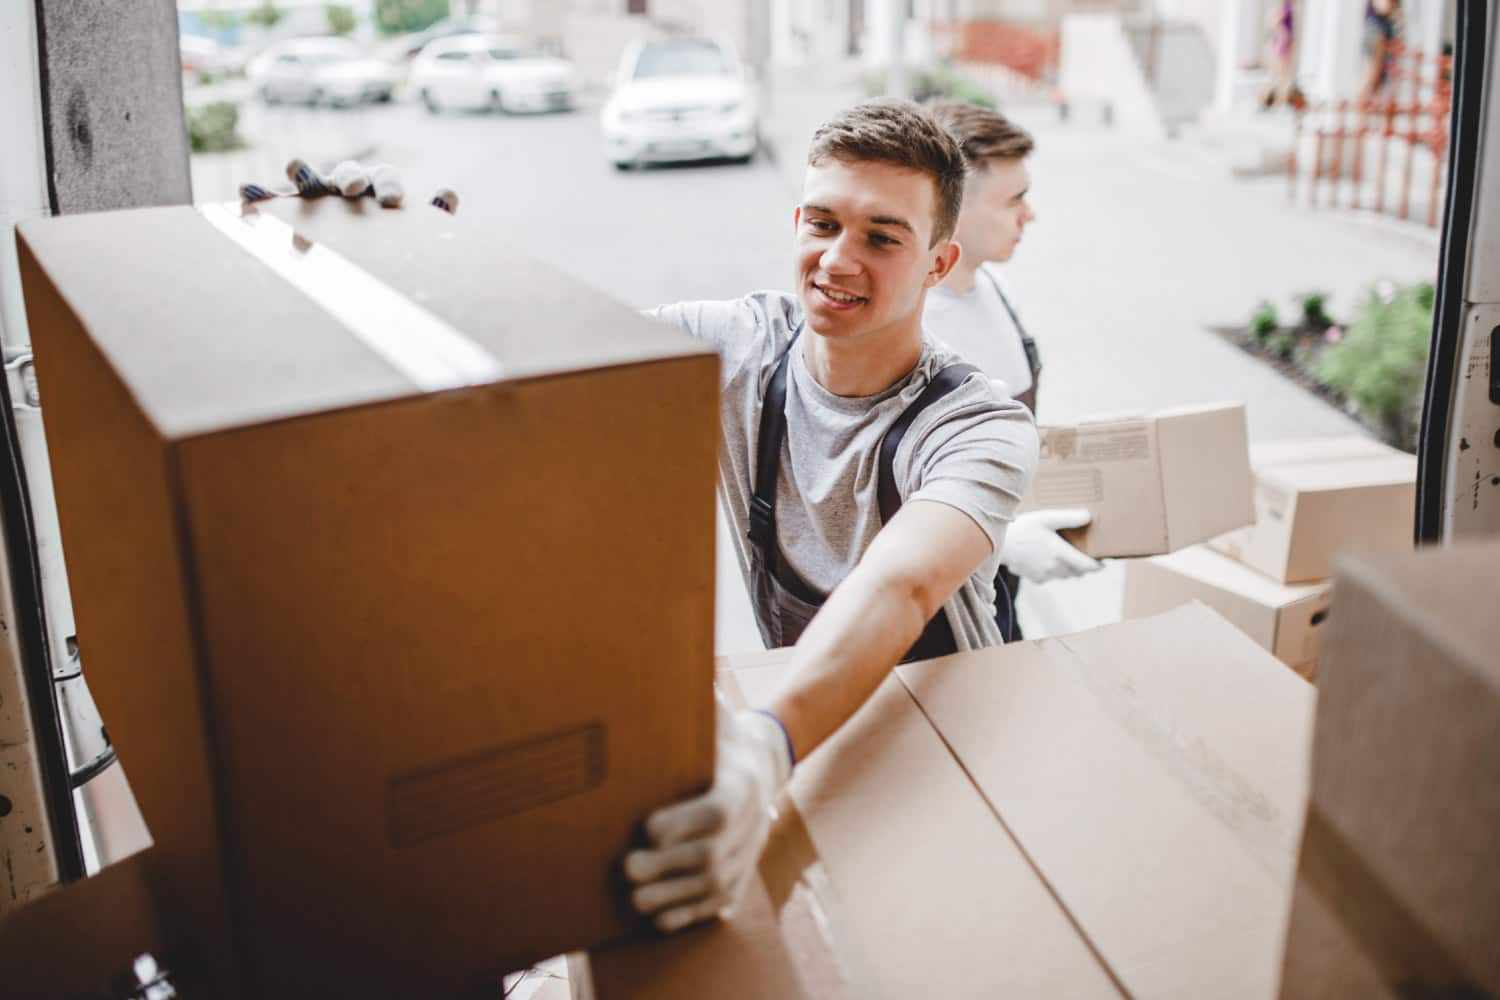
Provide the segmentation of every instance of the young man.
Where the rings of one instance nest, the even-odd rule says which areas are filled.
[[[797,293],[758,292],[736,301],[663,306],[656,315],[716,344],[722,355],[721,494],[735,524],[759,626],[769,646],[795,645],[790,681],[766,709],[735,714],[721,710],[715,782],[707,794],[665,807],[646,819],[647,846],[624,859],[636,907],[669,931],[719,913],[748,883],[767,835],[771,805],[797,759],[808,755],[855,711],[902,658],[977,648],[1005,641],[993,587],[1008,525],[1035,466],[1038,444],[1030,414],[950,350],[923,338],[922,315],[927,292],[948,277],[962,257],[953,236],[963,192],[966,165],[954,139],[926,111],[906,101],[874,101],[846,110],[815,132],[801,202],[794,214]]]
[[[1015,297],[998,266],[1013,258],[1027,226],[1036,218],[1027,200],[1031,182],[1025,161],[1035,146],[1030,135],[996,112],[973,104],[947,101],[931,105],[929,111],[958,141],[970,170],[955,235],[964,252],[946,279],[928,296],[924,316],[926,331],[1006,386],[1007,391],[1035,413],[1042,360],[1035,343],[1027,333],[1014,305]],[[1100,570],[1102,564],[1073,547],[1058,534],[1059,529],[1082,527],[1091,519],[1086,509],[1033,511],[1017,516],[1007,535],[1004,582],[1013,608],[1021,578],[1036,583]]]

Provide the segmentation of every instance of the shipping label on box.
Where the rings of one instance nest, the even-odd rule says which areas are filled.
[[[1403,549],[1411,546],[1414,526],[1416,458],[1366,438],[1347,436],[1259,443],[1250,450],[1255,479],[1255,524],[1210,540],[1214,548],[1281,582],[1296,583],[1325,579],[1332,574],[1333,554],[1344,549]]]
[[[1023,501],[1022,510],[1067,507],[1086,507],[1094,517],[1086,528],[1067,534],[1074,544],[1094,557],[1151,555],[1173,551],[1250,522],[1253,514],[1243,405],[1229,404],[1164,411],[1153,416],[1090,421],[1069,427],[1041,427],[1041,455],[1032,490]]]
[[[1331,582],[1295,586],[1278,583],[1201,544],[1167,555],[1129,562],[1126,569],[1122,615],[1127,619],[1153,615],[1196,599],[1213,608],[1297,673],[1311,681],[1314,677],[1332,589]]]

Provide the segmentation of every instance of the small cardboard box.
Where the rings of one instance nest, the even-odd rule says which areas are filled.
[[[1031,493],[1025,499],[1021,509],[1086,507],[1094,517],[1086,528],[1067,534],[1076,547],[1095,557],[1146,556],[1170,552],[1252,522],[1253,512],[1244,405],[1225,404],[1164,411],[1153,416],[1094,420],[1067,427],[1043,427],[1040,461]]]
[[[1500,622],[1495,605],[1495,583],[1500,577],[1500,541],[1397,554],[1354,554],[1339,558],[1334,608],[1325,645],[1312,758],[1312,785],[1280,994],[1284,997],[1474,997],[1500,995],[1500,866],[1495,865],[1500,822]]]
[[[210,205],[52,218],[19,226],[20,260],[85,672],[156,844],[156,861],[194,954],[256,995],[438,996],[498,983],[502,972],[639,927],[619,884],[618,863],[647,811],[706,786],[711,777],[717,358],[708,348],[510,250],[486,223],[423,208],[392,212],[336,198],[251,209]]]
[[[596,950],[590,957],[597,1000],[698,998],[1033,997],[1173,996],[1265,1000],[1274,993],[1305,796],[1313,691],[1215,613],[1198,605],[1058,639],[1020,643],[898,667],[861,711],[796,769],[749,897],[730,918],[661,940],[641,940]],[[751,704],[762,704],[784,676],[784,653],[726,662],[721,684]]]
[[[1297,673],[1310,680],[1314,679],[1332,586],[1330,581],[1296,586],[1280,584],[1201,544],[1166,555],[1129,562],[1126,567],[1122,616],[1127,619],[1153,615],[1196,599],[1213,608]]]
[[[1276,580],[1293,584],[1331,577],[1333,554],[1344,549],[1410,549],[1414,529],[1416,458],[1361,436],[1340,437],[1260,443],[1250,449],[1255,478],[1255,524],[1210,541],[1211,546]]]

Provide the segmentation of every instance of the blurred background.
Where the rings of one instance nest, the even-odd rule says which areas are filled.
[[[285,184],[284,164],[299,156],[326,170],[347,157],[395,165],[414,205],[444,186],[460,193],[462,218],[500,227],[531,253],[634,306],[789,286],[792,224],[810,134],[832,111],[869,95],[951,96],[996,106],[1035,135],[1031,201],[1038,217],[1006,271],[1047,365],[1041,422],[1222,400],[1247,402],[1252,440],[1356,433],[1415,448],[1444,198],[1453,0],[571,0],[179,0],[183,96],[196,201],[234,199],[240,183]],[[1024,590],[1028,636],[1076,630],[1117,616],[1120,575],[1116,571]],[[732,555],[721,549],[720,649],[758,645]]]

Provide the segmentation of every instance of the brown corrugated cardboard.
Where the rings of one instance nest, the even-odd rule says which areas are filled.
[[[839,1000],[887,996],[1118,996],[1110,981],[950,755],[899,681],[891,676],[848,724],[799,768],[760,868],[760,879],[733,919],[660,941],[594,952],[592,963],[599,1000],[625,998],[746,1000],[775,997]],[[759,704],[785,671],[781,665],[734,671],[726,681]],[[1000,962],[992,960],[998,942],[1028,941]]]
[[[596,951],[592,961],[597,998],[785,996],[934,997],[1123,995],[1268,998],[1274,990],[1305,795],[1312,690],[1212,611],[1194,604],[1151,619],[899,667],[868,706],[795,772],[789,796],[807,843],[779,828],[762,862],[760,886],[746,908],[727,920],[680,937]],[[762,703],[782,676],[776,667],[761,665],[733,672],[750,703]],[[800,905],[819,907],[818,934],[792,927]],[[806,984],[831,958],[840,988],[813,989]],[[792,870],[803,893],[765,891]],[[811,955],[793,954],[792,945],[810,940]]]
[[[711,351],[509,250],[486,224],[423,209],[396,212],[333,200],[279,203],[251,219],[173,208],[45,220],[20,226],[21,265],[84,662],[94,696],[127,770],[194,947],[214,968],[237,964],[247,989],[373,996],[443,994],[636,925],[617,880],[619,859],[647,810],[706,785],[712,761],[711,681],[717,362]],[[446,391],[423,392],[422,357],[451,362],[457,342],[494,372]],[[289,237],[252,257],[236,225]],[[375,295],[402,320],[359,313]]]
[[[1128,562],[1126,568],[1122,617],[1130,619],[1153,615],[1196,599],[1210,606],[1303,677],[1313,680],[1332,587],[1331,582],[1289,586],[1275,581],[1206,546],[1197,545],[1166,555]]]
[[[1238,403],[1164,411],[1153,416],[1087,421],[1071,427],[1042,427],[1042,452],[1033,488],[1022,509],[1082,507],[1091,511],[1094,520],[1085,528],[1068,534],[1076,546],[1094,557],[1154,555],[1172,551],[1252,522],[1253,513],[1244,408]]]
[[[0,918],[0,964],[4,996],[12,998],[95,998],[123,995],[115,981],[130,974],[135,957],[150,952],[167,968],[179,973],[172,961],[183,954],[169,928],[152,871],[156,859],[152,848],[103,869],[99,874],[69,885],[57,887]],[[173,980],[178,988],[201,985],[175,973]]]
[[[1321,580],[1332,575],[1332,556],[1342,549],[1403,549],[1411,547],[1414,521],[1416,458],[1360,436],[1257,443],[1250,451],[1255,477],[1255,524],[1212,540],[1211,546],[1277,580],[1292,583]]]
[[[1416,553],[1353,555],[1338,559],[1337,591],[1323,658],[1312,766],[1312,787],[1282,984],[1282,997],[1462,997],[1500,995],[1500,870],[1495,863],[1500,807],[1500,621],[1494,610],[1500,543],[1490,542]]]

